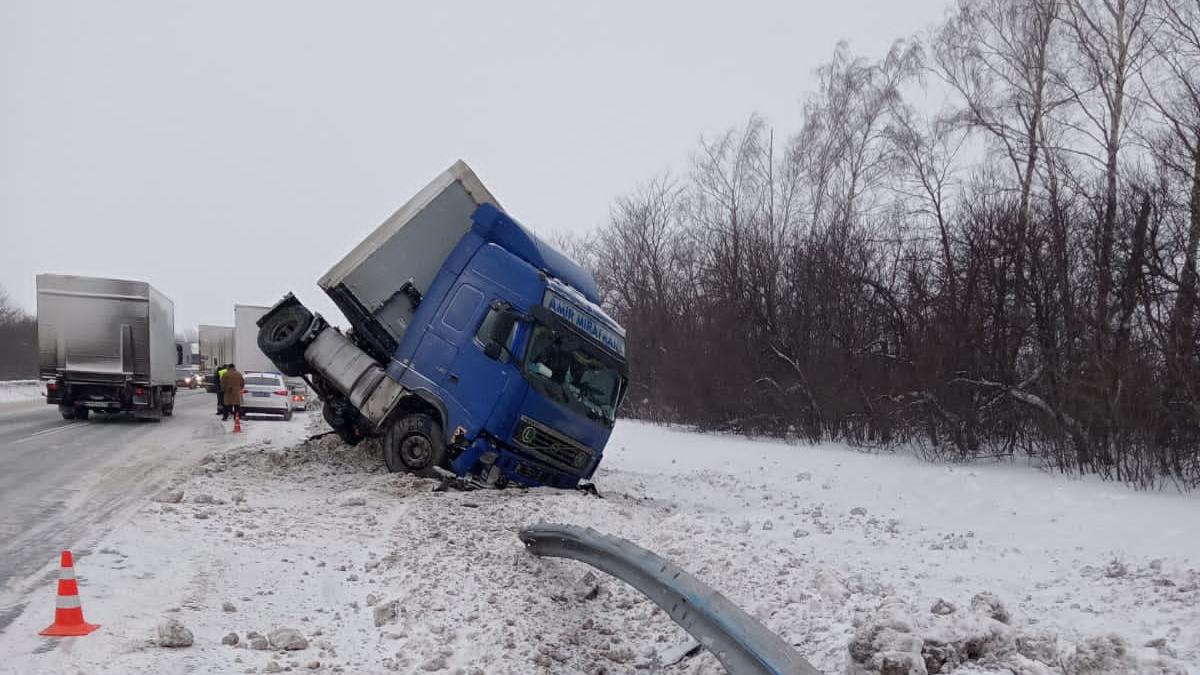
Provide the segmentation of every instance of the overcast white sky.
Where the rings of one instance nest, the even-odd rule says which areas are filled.
[[[415,191],[459,157],[468,161],[512,214],[539,233],[583,232],[604,222],[612,199],[660,171],[681,168],[700,137],[742,123],[753,112],[763,113],[783,135],[798,127],[800,98],[813,87],[812,73],[844,38],[860,53],[881,55],[893,41],[939,19],[947,0],[738,1],[472,2],[52,2],[6,0],[0,7],[0,282],[24,307],[34,308],[34,274],[46,271],[148,280],[175,300],[177,330],[202,323],[231,324],[233,303],[271,304],[289,289],[322,312],[334,311],[314,284],[317,278]]]

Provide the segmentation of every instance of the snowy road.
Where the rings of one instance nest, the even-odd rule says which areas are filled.
[[[180,466],[217,447],[227,433],[213,413],[214,397],[197,390],[180,392],[174,417],[160,423],[123,418],[113,419],[97,416],[87,423],[62,420],[56,408],[39,401],[0,404],[0,632],[23,608],[22,596],[47,573],[55,574],[52,564],[58,551],[69,546],[87,546],[105,533],[115,517],[159,487]]]
[[[321,430],[321,416],[310,413],[290,423],[254,422],[243,436],[203,436],[213,423],[194,419],[198,439],[186,456],[214,448],[168,481],[179,502],[142,499],[76,563],[87,617],[103,628],[87,638],[55,641],[37,637],[54,604],[54,584],[45,582],[28,594],[29,609],[0,631],[0,673],[71,672],[135,674],[312,672],[485,674],[658,672],[715,675],[722,670],[709,653],[667,668],[657,658],[687,638],[662,612],[627,586],[572,561],[535,559],[525,551],[515,533],[531,523],[552,522],[587,526],[628,539],[676,562],[763,622],[826,673],[878,673],[876,656],[926,658],[934,667],[901,672],[1045,675],[1200,675],[1200,540],[1196,530],[1197,495],[1134,492],[1122,486],[1050,475],[1019,465],[937,466],[904,456],[864,454],[831,444],[811,447],[690,433],[626,421],[619,424],[597,479],[604,499],[552,489],[433,493],[430,480],[388,473],[371,442],[350,449],[331,436],[300,444],[306,430]],[[180,621],[194,633],[195,644],[187,649],[159,648],[156,627],[166,617]],[[296,652],[271,647],[256,635],[297,628],[309,641]]]

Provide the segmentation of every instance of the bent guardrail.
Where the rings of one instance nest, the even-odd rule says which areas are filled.
[[[592,529],[569,525],[539,524],[522,530],[519,535],[529,551],[539,556],[567,558],[586,563],[629,584],[652,600],[717,658],[730,674],[738,675],[820,675],[818,671],[782,639],[716,591],[671,562],[626,540],[603,534]]]

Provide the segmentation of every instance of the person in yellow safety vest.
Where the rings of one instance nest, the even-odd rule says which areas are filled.
[[[227,411],[224,399],[224,393],[221,380],[230,365],[226,364],[221,366],[216,370],[215,375],[216,380],[215,382],[217,398],[217,414],[227,417]]]

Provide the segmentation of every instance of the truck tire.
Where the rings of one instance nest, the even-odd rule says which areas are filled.
[[[60,406],[59,409],[61,417],[65,420],[74,420],[76,417],[76,409],[72,406]]]
[[[401,418],[389,427],[384,438],[384,457],[388,470],[393,473],[405,471],[425,476],[436,475],[435,468],[444,465],[446,454],[446,444],[441,425],[432,417],[424,413],[414,413]]]
[[[285,376],[302,376],[307,371],[303,357],[305,346],[302,337],[313,321],[313,314],[300,304],[293,304],[281,308],[266,318],[258,333],[257,343],[261,351],[277,365]]]
[[[342,441],[351,446],[357,445],[361,440],[361,436],[356,433],[352,423],[346,420],[339,412],[338,406],[331,404],[323,407],[322,414],[325,420]]]
[[[76,409],[74,415],[75,419],[84,421],[88,420],[90,412],[88,408],[81,407]]]
[[[162,407],[162,415],[166,417],[173,416],[173,403]]]
[[[302,356],[293,359],[279,358],[273,360],[280,373],[289,377],[300,377],[306,375],[310,372],[307,363]]]

